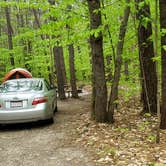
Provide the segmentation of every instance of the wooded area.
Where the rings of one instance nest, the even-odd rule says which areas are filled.
[[[166,129],[166,33],[166,4],[165,0],[117,0],[62,0],[5,0],[0,2],[0,78],[2,82],[5,73],[14,68],[21,67],[26,69],[32,73],[33,77],[44,77],[52,84],[57,85],[60,100],[66,99],[65,92],[65,87],[70,85],[71,89],[72,97],[78,98],[78,93],[77,88],[83,84],[92,84],[92,109],[91,118],[97,122],[114,123],[114,111],[118,111],[119,96],[123,96],[127,101],[132,96],[139,93],[142,104],[142,114],[158,115],[158,122],[161,129]]]

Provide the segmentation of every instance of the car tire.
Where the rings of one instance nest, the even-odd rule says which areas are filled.
[[[54,113],[58,111],[57,105],[54,110]]]
[[[45,121],[49,124],[53,124],[54,122],[54,118],[52,117],[48,119]]]

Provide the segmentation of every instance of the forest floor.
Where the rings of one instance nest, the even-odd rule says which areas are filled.
[[[96,123],[90,120],[90,112],[86,111],[84,114],[83,113],[78,121],[77,133],[79,135],[76,141],[77,143],[82,144],[83,148],[93,149],[96,155],[95,158],[95,162],[97,166],[166,166],[166,131],[160,129],[160,143],[158,144],[156,143],[157,123],[157,117],[151,116],[149,114],[141,115],[142,107],[140,104],[140,96],[135,96],[126,100],[121,96],[119,102],[118,110],[116,110],[114,116],[115,120],[115,124],[106,124]]]
[[[69,98],[64,101],[58,101],[58,107],[59,111],[54,115],[55,122],[51,125],[44,123],[38,123],[1,126],[0,131],[0,166],[20,166],[24,165],[33,166],[39,165],[40,166],[96,166],[154,166],[162,166],[166,165],[166,131],[161,131],[160,136],[160,144],[155,144],[156,132],[156,117],[152,117],[148,115],[140,116],[141,107],[139,103],[139,97],[132,98],[125,102],[121,96],[118,111],[115,111],[115,124],[99,124],[90,120],[90,109],[91,95],[86,95],[76,99]]]

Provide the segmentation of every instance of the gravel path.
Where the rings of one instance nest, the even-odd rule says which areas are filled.
[[[94,164],[92,155],[80,146],[74,143],[75,138],[78,137],[75,131],[77,127],[75,121],[79,119],[80,114],[85,111],[89,110],[89,105],[87,105],[86,97],[82,97],[77,100],[71,99],[61,102],[60,100],[58,103],[58,107],[59,111],[55,115],[54,120],[55,120],[54,124],[50,125],[42,122],[38,123],[1,126],[0,131],[0,166],[61,166],[92,166],[96,164]]]

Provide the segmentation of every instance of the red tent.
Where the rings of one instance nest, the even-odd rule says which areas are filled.
[[[21,68],[18,68],[14,69],[8,72],[5,76],[3,80],[3,82],[4,82],[11,79],[26,78],[32,78],[32,74],[28,71],[25,69]]]

